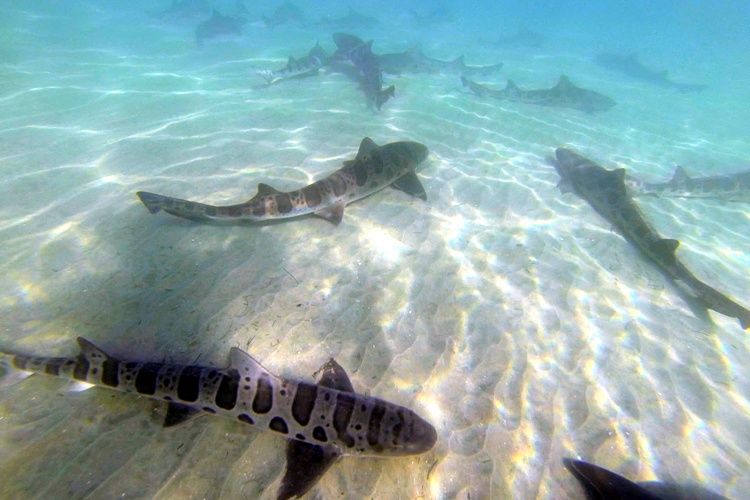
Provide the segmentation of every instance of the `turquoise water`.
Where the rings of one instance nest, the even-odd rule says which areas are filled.
[[[259,17],[272,13],[277,3],[249,3],[244,34],[196,44],[194,31],[202,18],[156,20],[144,13],[163,3],[5,2],[0,33],[0,347],[41,355],[75,355],[75,336],[82,336],[125,358],[225,364],[230,346],[244,348],[275,373],[307,380],[331,356],[347,369],[356,390],[413,408],[438,428],[438,445],[426,454],[398,459],[344,458],[324,476],[309,498],[580,498],[579,487],[560,460],[575,455],[637,480],[695,482],[734,499],[750,491],[750,341],[735,319],[711,312],[708,319],[695,315],[666,280],[580,198],[557,190],[558,175],[546,160],[558,146],[572,147],[606,168],[622,168],[647,181],[667,180],[677,164],[700,176],[749,169],[750,9],[745,2],[656,2],[536,2],[534,6],[444,2],[437,12],[431,4],[375,3],[299,5],[309,22],[266,26]],[[99,389],[71,393],[61,380],[38,376],[0,388],[0,497],[273,498],[284,467],[284,440],[220,418],[203,418],[168,430],[159,426],[164,410],[148,400]],[[254,195],[258,181],[289,191],[321,178],[352,158],[365,135],[380,144],[408,139],[428,145],[431,157],[418,169],[428,202],[388,189],[348,206],[339,227],[314,217],[265,226],[201,224],[146,211],[134,194],[140,189],[215,204],[239,203]],[[511,79],[524,89],[551,88],[564,73],[577,85],[612,97],[617,105],[597,114],[477,96],[461,85],[459,73],[383,75],[396,94],[378,112],[368,108],[363,94],[345,75],[329,72],[264,88],[258,71],[276,69],[316,44],[333,53],[332,31],[352,32],[373,43],[374,53],[402,51],[417,45],[428,55],[448,61],[463,54],[468,65],[504,63],[500,73],[471,78],[499,90]],[[750,304],[750,205],[718,199],[640,197],[637,204],[660,233],[682,241],[678,255],[696,275],[746,306]],[[637,53],[641,62],[678,82],[708,85],[704,91],[685,92],[635,79],[595,64],[600,52]],[[346,14],[350,5],[379,23],[331,28],[316,21]],[[522,27],[543,36],[540,46],[487,44]],[[234,2],[216,3],[224,13],[234,12]]]

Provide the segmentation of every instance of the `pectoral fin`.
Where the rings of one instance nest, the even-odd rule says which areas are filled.
[[[314,214],[321,217],[336,225],[340,223],[343,217],[345,204],[341,202],[314,212]]]
[[[201,414],[200,410],[183,404],[173,402],[168,404],[167,411],[163,424],[163,427],[172,427],[185,422]]]
[[[415,172],[409,172],[390,184],[395,188],[413,196],[415,196],[425,201],[427,200],[426,193]]]
[[[332,465],[340,458],[341,454],[335,447],[318,445],[289,439],[286,452],[287,463],[286,468],[277,496],[277,500],[284,500],[295,497],[300,497],[312,488]]]

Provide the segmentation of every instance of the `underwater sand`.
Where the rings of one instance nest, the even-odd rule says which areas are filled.
[[[135,28],[134,48],[112,42],[93,49],[76,38],[36,39],[34,26],[57,22],[18,9],[14,48],[1,64],[0,117],[0,326],[2,345],[39,355],[73,355],[80,335],[121,357],[225,365],[230,346],[243,347],[275,373],[308,379],[331,356],[347,369],[357,390],[414,408],[438,428],[439,444],[428,454],[400,459],[345,458],[326,474],[309,498],[565,498],[578,496],[578,487],[560,463],[563,456],[580,456],[638,480],[696,481],[718,493],[740,499],[750,487],[750,341],[734,319],[710,312],[710,322],[695,316],[667,281],[580,199],[555,188],[559,177],[544,160],[560,145],[572,146],[607,168],[621,166],[652,181],[670,176],[673,165],[735,167],[750,158],[750,144],[736,132],[749,118],[722,96],[749,86],[748,74],[705,94],[682,94],[623,80],[591,65],[585,42],[570,41],[533,57],[488,49],[471,51],[470,63],[504,62],[507,68],[497,78],[552,85],[563,70],[581,85],[602,91],[619,101],[613,110],[595,115],[481,99],[462,90],[457,76],[389,76],[397,95],[377,114],[368,111],[356,86],[337,74],[255,90],[254,69],[282,65],[287,55],[306,51],[317,36],[301,30],[293,40],[269,29],[248,40],[221,42],[196,52],[189,34],[148,25]],[[165,431],[158,425],[164,411],[148,400],[100,389],[70,394],[64,381],[36,376],[0,391],[1,498],[273,498],[284,467],[284,440],[221,418],[203,418]],[[432,154],[419,173],[428,195],[427,203],[390,188],[349,206],[340,227],[314,217],[261,227],[203,225],[165,215],[150,216],[134,195],[140,189],[221,205],[251,198],[259,181],[286,191],[322,177],[353,156],[364,135],[382,143],[406,139],[425,143]],[[643,197],[638,204],[661,234],[681,240],[678,256],[702,279],[748,306],[750,302],[750,208],[743,203]],[[425,45],[434,56],[453,57],[472,41],[467,38]],[[151,46],[142,39],[159,35],[161,42]],[[108,17],[89,26],[97,34]]]

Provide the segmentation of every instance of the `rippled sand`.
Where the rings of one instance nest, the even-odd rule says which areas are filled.
[[[338,74],[254,91],[253,69],[280,65],[289,49],[271,32],[260,40],[220,43],[197,53],[185,33],[168,31],[158,50],[128,50],[115,44],[86,49],[82,43],[34,43],[34,23],[53,23],[16,12],[21,26],[13,36],[30,44],[1,64],[7,80],[0,91],[0,329],[3,346],[38,354],[73,355],[76,335],[87,337],[115,355],[225,365],[230,346],[242,346],[278,374],[308,378],[332,355],[347,369],[357,390],[412,407],[438,427],[439,443],[430,454],[404,459],[345,458],[312,490],[324,498],[562,498],[578,496],[578,488],[560,463],[563,456],[579,456],[640,480],[697,481],[719,493],[739,498],[750,489],[750,340],[733,319],[716,314],[698,319],[666,281],[580,199],[556,189],[557,175],[544,159],[559,145],[573,146],[608,168],[621,165],[650,179],[667,177],[677,162],[689,167],[736,165],[750,157],[750,145],[733,136],[731,119],[714,122],[724,103],[625,82],[592,67],[585,55],[563,46],[541,58],[487,52],[479,63],[501,58],[509,69],[500,76],[552,83],[563,70],[578,83],[611,94],[619,103],[611,112],[595,115],[484,100],[463,92],[457,77],[394,77],[397,95],[378,115],[367,111],[357,88]],[[217,418],[205,418],[168,430],[159,427],[163,411],[150,401],[99,389],[70,394],[65,382],[39,376],[0,390],[0,497],[273,498],[284,466],[283,439]],[[390,188],[348,207],[340,227],[314,217],[268,226],[210,226],[148,213],[133,194],[140,189],[219,204],[246,200],[262,181],[283,190],[302,186],[339,167],[366,135],[381,143],[404,139],[422,141],[433,152],[419,173],[428,194],[427,204]],[[681,240],[679,255],[702,279],[748,305],[750,284],[749,206],[705,200],[643,198],[640,207],[663,235]],[[302,32],[295,50],[302,53],[315,37]],[[161,27],[146,25],[139,32],[153,38]]]

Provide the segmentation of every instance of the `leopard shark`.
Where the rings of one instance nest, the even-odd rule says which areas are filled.
[[[450,74],[458,74],[468,76],[483,76],[495,73],[502,69],[504,63],[499,63],[487,65],[466,65],[463,55],[448,61],[427,56],[418,48],[412,48],[402,52],[377,54],[378,61],[383,72],[396,75],[407,73]]]
[[[502,100],[508,100],[541,106],[571,108],[587,113],[591,113],[608,110],[616,104],[611,98],[592,90],[582,88],[573,84],[566,75],[562,75],[554,87],[547,89],[524,90],[518,87],[512,80],[508,80],[505,89],[494,89],[475,82],[463,76],[461,78],[462,84],[475,94],[481,97],[487,96]]]
[[[299,58],[289,57],[286,65],[276,70],[264,70],[258,71],[258,74],[266,80],[266,86],[268,86],[285,81],[299,79],[317,75],[320,69],[324,67],[328,62],[329,56],[318,42],[315,46],[308,51],[307,55]]]
[[[594,60],[596,64],[606,69],[620,73],[633,79],[642,81],[653,85],[675,89],[682,92],[693,92],[705,90],[708,86],[704,84],[683,83],[677,82],[670,79],[666,70],[661,71],[652,69],[644,65],[640,62],[635,54],[629,54],[625,55],[606,53],[601,53],[596,55]]]
[[[0,353],[0,363],[8,372],[45,374],[159,400],[168,403],[163,426],[171,427],[203,415],[221,416],[263,430],[273,431],[288,440],[286,452],[287,461],[277,498],[284,499],[300,496],[313,487],[329,468],[344,455],[395,457],[422,454],[432,449],[437,441],[437,432],[429,422],[409,408],[374,397],[356,393],[344,369],[331,358],[321,369],[317,383],[285,378],[274,375],[248,354],[236,347],[231,348],[229,366],[225,368],[124,360],[110,355],[86,339],[79,337],[80,354],[72,357],[39,357],[9,352]]]
[[[633,482],[607,469],[585,461],[568,458],[563,458],[563,466],[571,473],[581,486],[587,500],[603,500],[620,499],[643,500],[674,500],[678,499],[707,500],[728,500],[727,498],[711,491],[699,484],[682,484],[660,481]]]
[[[732,173],[697,177],[689,175],[683,167],[677,166],[670,181],[663,182],[645,182],[629,177],[628,182],[630,188],[638,195],[671,196],[689,198],[714,198],[729,201],[750,202],[750,170],[740,171]]]
[[[337,225],[341,222],[345,205],[391,186],[426,201],[426,193],[415,172],[416,167],[426,159],[429,153],[427,146],[411,141],[400,141],[379,146],[367,136],[362,140],[356,157],[352,160],[345,161],[343,167],[324,178],[298,190],[282,192],[262,183],[258,185],[258,193],[245,203],[227,206],[215,206],[141,191],[136,194],[152,214],[162,210],[175,216],[196,220],[238,220],[260,221],[296,217],[307,214],[315,214]]]
[[[570,190],[583,199],[601,216],[605,219],[631,244],[646,258],[650,261],[683,292],[688,302],[737,319],[744,330],[750,328],[750,311],[715,289],[701,281],[676,257],[675,253],[679,245],[679,240],[664,238],[646,221],[637,205],[633,201],[626,187],[624,169],[607,170],[588,159],[569,149],[557,148],[555,158],[550,160],[561,178],[560,186],[563,191]]]
[[[218,10],[213,9],[211,17],[198,25],[195,30],[195,37],[196,43],[199,47],[203,47],[204,41],[225,36],[240,36],[243,32],[243,26],[248,22],[244,17],[238,16],[222,15]]]
[[[360,89],[364,92],[368,107],[380,110],[382,106],[389,98],[394,97],[395,88],[392,84],[384,89],[382,73],[378,57],[372,51],[372,40],[366,42],[354,35],[343,33],[334,33],[332,36],[337,49],[329,60],[329,66],[331,70],[347,75],[359,84]]]

